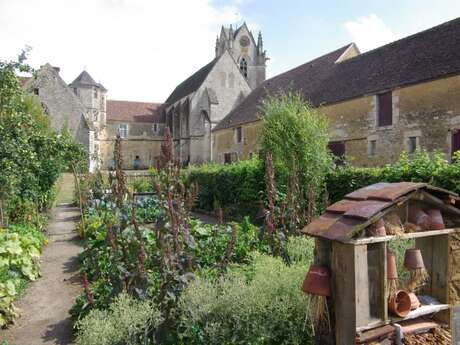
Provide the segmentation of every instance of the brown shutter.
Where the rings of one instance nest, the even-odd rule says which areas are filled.
[[[460,131],[459,129],[455,129],[453,130],[452,131],[452,140],[451,147],[452,145],[451,152],[452,158],[456,151],[460,150]]]
[[[378,95],[378,126],[388,126],[392,125],[393,114],[392,113],[392,91],[384,93]]]

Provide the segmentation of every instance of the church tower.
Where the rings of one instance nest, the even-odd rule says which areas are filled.
[[[220,35],[217,37],[215,50],[216,58],[222,55],[227,50],[229,51],[238,65],[240,71],[247,80],[251,88],[253,89],[260,85],[266,78],[266,62],[268,59],[266,56],[266,52],[263,48],[263,43],[262,34],[259,32],[258,38],[256,43],[252,33],[244,22],[239,28],[235,29],[235,31],[231,24],[229,28],[222,27]]]

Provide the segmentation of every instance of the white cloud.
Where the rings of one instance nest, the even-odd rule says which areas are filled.
[[[175,86],[214,57],[214,43],[221,25],[241,21],[241,15],[237,4],[218,7],[209,0],[83,0],[76,1],[61,0],[0,0],[0,59],[14,58],[26,44],[32,47],[29,63],[36,67],[48,62],[61,68],[61,76],[70,83],[85,67],[95,80],[101,82],[109,91],[109,98],[163,102]]]
[[[362,52],[370,50],[401,38],[401,35],[392,31],[376,14],[370,14],[370,15],[361,17],[355,20],[346,22],[345,27],[352,38]]]

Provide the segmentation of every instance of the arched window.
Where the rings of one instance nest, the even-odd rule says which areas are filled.
[[[242,57],[240,61],[240,70],[242,74],[243,74],[246,79],[248,75],[248,64],[246,58]]]

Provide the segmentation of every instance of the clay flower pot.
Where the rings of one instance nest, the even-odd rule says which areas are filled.
[[[331,295],[330,278],[329,270],[325,267],[317,265],[312,265],[309,270],[304,280],[302,287],[302,291],[313,295],[326,296],[326,297]]]
[[[409,222],[414,224],[420,226],[422,230],[426,230],[430,228],[431,222],[429,215],[420,209],[415,207],[409,209],[409,216],[408,218]]]
[[[381,237],[386,236],[386,231],[384,222],[382,218],[375,223],[369,226],[368,231],[368,236],[371,237]]]
[[[409,293],[409,295],[411,302],[411,310],[413,310],[419,308],[421,304],[419,300],[415,294],[416,293]]]
[[[431,209],[427,211],[427,213],[430,218],[430,229],[434,230],[438,230],[445,229],[445,226],[441,212],[439,209]]]
[[[387,279],[398,279],[398,274],[397,270],[396,257],[394,253],[392,252],[388,252],[387,255]]]
[[[413,248],[415,249],[407,249],[405,253],[404,264],[405,267],[410,270],[422,269],[426,268],[425,267],[422,255],[420,249],[419,249]]]
[[[388,307],[391,312],[397,316],[401,317],[402,318],[406,317],[409,313],[411,309],[411,299],[409,295],[406,291],[402,290],[399,290],[389,298]]]

